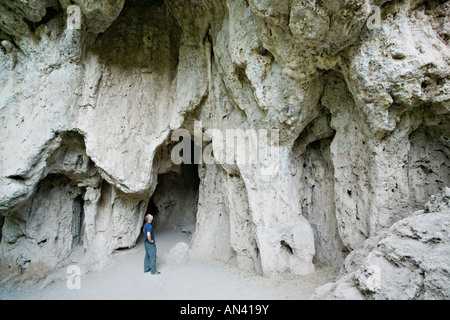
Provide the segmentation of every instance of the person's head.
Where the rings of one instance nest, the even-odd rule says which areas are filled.
[[[145,221],[148,223],[151,223],[153,220],[153,215],[149,214],[148,213],[145,217]]]

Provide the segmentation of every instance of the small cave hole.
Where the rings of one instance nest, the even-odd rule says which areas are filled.
[[[428,85],[424,80],[421,84],[421,88],[424,89],[425,89],[429,86]]]
[[[293,254],[293,250],[291,246],[284,240],[281,240],[280,243],[282,247],[282,249],[286,250],[289,254]]]
[[[19,181],[23,181],[26,179],[22,176],[18,175],[11,175],[13,176],[8,176],[8,178],[14,180]]]

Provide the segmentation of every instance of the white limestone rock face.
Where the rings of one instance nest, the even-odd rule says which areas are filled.
[[[189,246],[187,243],[183,242],[179,242],[168,251],[163,258],[165,262],[172,264],[179,264],[184,262],[187,258],[188,254]]]
[[[201,260],[215,260],[229,262],[233,257],[233,251],[231,247],[230,217],[229,216],[228,202],[226,196],[226,174],[220,166],[212,165],[199,168],[199,176],[201,181],[199,189],[198,209],[197,214],[196,231],[193,237],[189,254],[190,258]]]
[[[290,272],[301,275],[313,272],[317,264],[351,268],[365,256],[361,252],[399,221],[408,221],[408,217],[450,184],[449,113],[449,1],[408,1],[330,0],[315,1],[239,0],[212,1],[168,0],[74,1],[48,0],[44,1],[3,1],[0,5],[0,228],[0,274],[3,280],[36,280],[75,259],[88,268],[101,268],[113,251],[134,246],[141,232],[144,213],[156,210],[155,225],[193,230],[193,237],[186,255],[191,259],[218,260],[271,277]],[[349,277],[327,288],[341,287],[340,298],[371,296],[377,298],[394,297],[393,293],[373,291],[370,264],[358,274],[359,288]],[[187,171],[173,161],[172,152],[180,141],[171,137],[180,130],[192,137],[202,156],[200,163],[186,164]],[[259,154],[256,164],[237,152],[222,153],[235,149],[226,135],[226,129],[240,130],[245,138],[235,143]],[[278,137],[268,152],[252,134],[261,132]],[[438,288],[412,294],[413,298],[443,297],[446,293]],[[441,268],[430,265],[431,255],[420,270]],[[432,226],[446,217],[438,213]],[[417,255],[429,245],[417,246]],[[395,246],[389,259],[397,259]]]
[[[433,213],[410,217],[398,222],[391,227],[390,234],[379,242],[374,250],[369,253],[362,266],[355,274],[355,279],[360,290],[372,299],[442,299],[447,300],[450,296],[449,257],[447,253],[450,248],[448,243],[450,222],[448,211],[437,213]]]
[[[450,188],[446,188],[442,193],[432,196],[426,206],[425,210],[416,211],[413,215],[397,222],[386,231],[365,241],[364,245],[347,256],[344,266],[340,273],[341,277],[334,283],[327,284],[317,289],[312,298],[319,299],[333,299],[346,298],[394,300],[429,299],[448,299],[450,294],[449,289],[450,278],[449,273],[449,238],[450,217],[448,208]]]

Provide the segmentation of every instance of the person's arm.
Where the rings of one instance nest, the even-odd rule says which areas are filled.
[[[151,239],[151,232],[149,231],[147,231],[147,238],[150,243],[153,243],[155,241]]]

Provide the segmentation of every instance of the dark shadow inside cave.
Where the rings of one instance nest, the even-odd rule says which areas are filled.
[[[171,162],[170,169],[165,172],[158,175],[158,182],[155,190],[149,201],[146,213],[151,213],[154,217],[153,226],[159,230],[164,230],[177,229],[187,233],[191,234],[195,231],[199,193],[200,180],[198,172],[198,166],[195,160],[195,156],[199,147],[191,140],[186,148],[181,152],[180,157],[184,151],[190,156],[184,158],[182,163],[177,165],[167,158],[169,154],[168,150],[173,150],[174,144],[165,147],[163,153],[164,163]]]
[[[179,166],[179,172],[173,171],[158,175],[158,184],[154,193],[149,202],[147,213],[154,214],[154,227],[160,229],[175,229],[180,228],[183,230],[192,230],[191,232],[195,229],[200,179],[198,175],[198,166],[195,164],[183,164]]]

